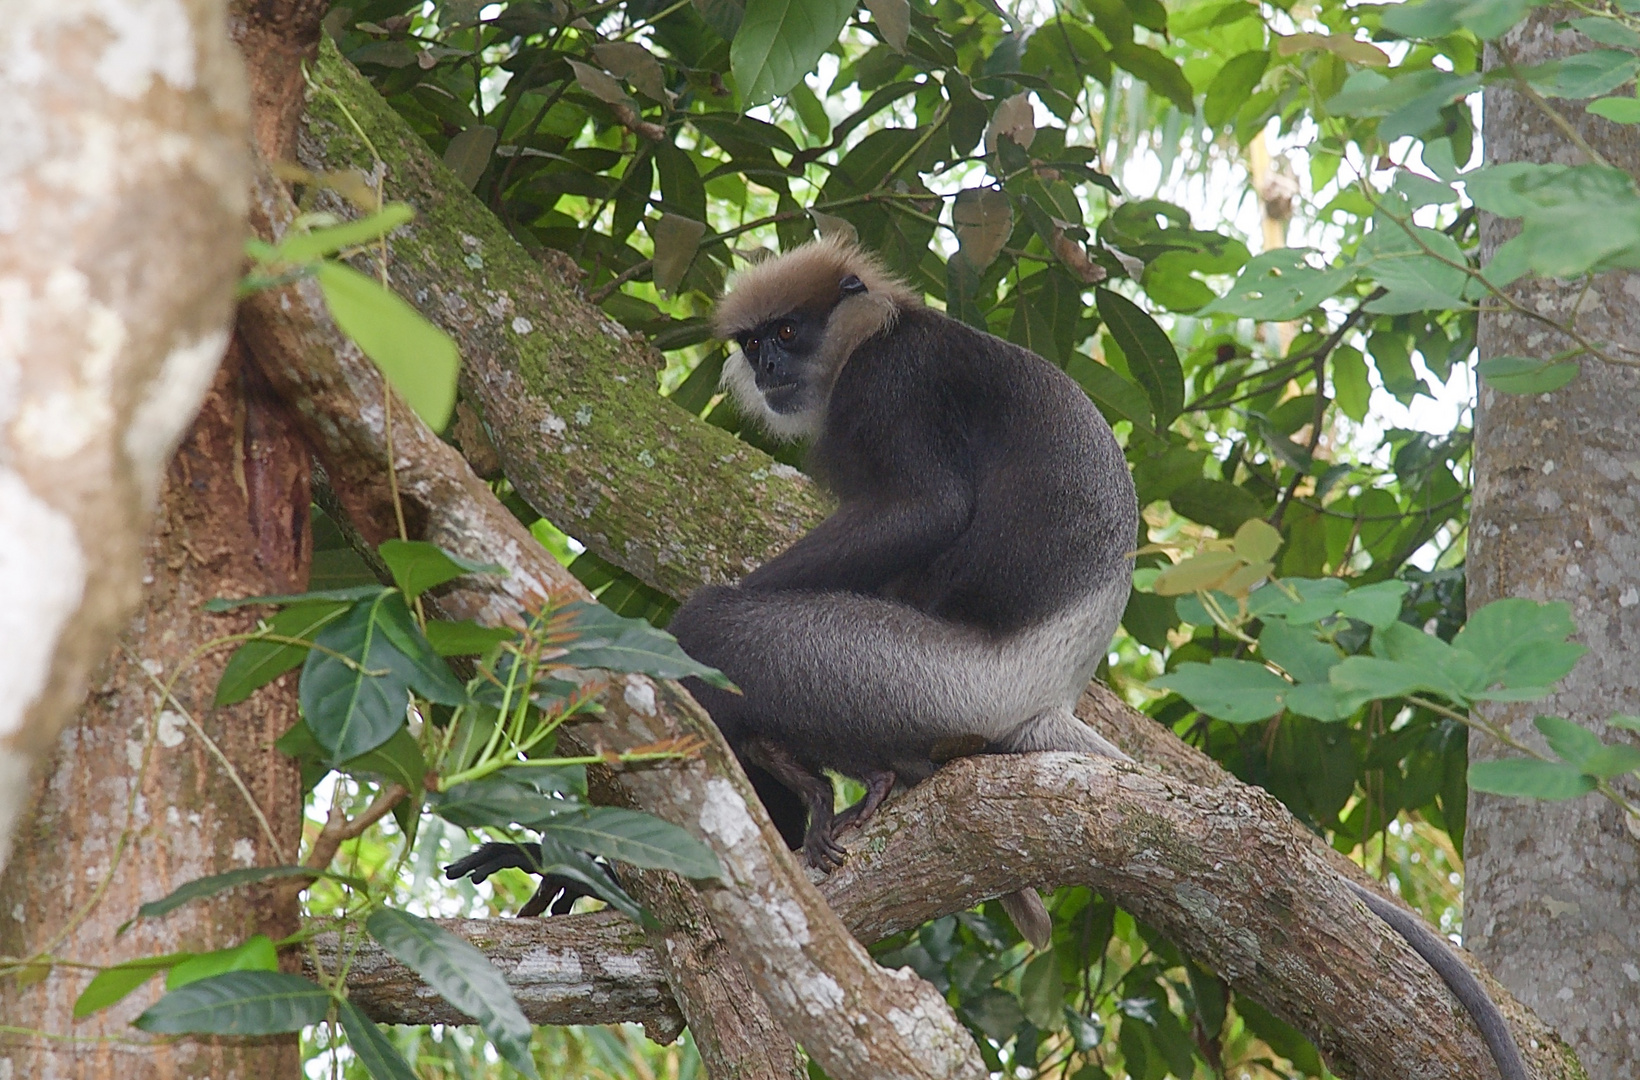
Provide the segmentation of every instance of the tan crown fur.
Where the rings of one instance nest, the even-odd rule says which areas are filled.
[[[832,385],[853,352],[865,341],[893,326],[901,310],[923,303],[916,293],[885,270],[875,257],[848,241],[834,237],[817,240],[736,273],[718,306],[714,325],[720,337],[728,339],[801,309],[829,309],[822,347],[810,360],[818,376],[794,412],[776,413],[757,387],[752,369],[739,347],[734,349],[723,370],[722,385],[732,393],[746,416],[780,439],[813,438],[818,432]],[[841,280],[851,275],[858,277],[867,291],[839,298]]]

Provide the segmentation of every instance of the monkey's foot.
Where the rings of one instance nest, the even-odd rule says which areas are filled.
[[[864,774],[862,778],[867,790],[861,799],[837,815],[834,825],[834,832],[849,827],[862,827],[870,820],[892,789],[897,779],[896,773],[886,770]]]
[[[826,873],[842,865],[847,856],[847,851],[835,839],[836,822],[841,819],[831,819],[822,823],[812,819],[804,837],[804,852],[809,865]]]

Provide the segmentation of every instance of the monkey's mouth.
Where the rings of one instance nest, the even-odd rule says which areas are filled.
[[[800,389],[798,381],[794,380],[775,385],[759,387],[770,410],[779,413],[795,411],[797,404],[796,400]]]

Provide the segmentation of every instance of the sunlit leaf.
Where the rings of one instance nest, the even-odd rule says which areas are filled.
[[[505,573],[504,568],[494,563],[479,563],[456,556],[429,542],[391,539],[380,544],[378,551],[400,589],[408,598],[413,599],[428,590],[467,574],[481,574],[500,575]]]
[[[982,271],[990,265],[1005,244],[1012,230],[1013,218],[1011,201],[1003,191],[991,188],[963,189],[953,203],[952,217],[962,256],[977,270]]]
[[[336,323],[381,370],[391,385],[435,432],[444,429],[453,408],[460,357],[454,341],[396,294],[373,279],[341,263],[326,261],[318,265],[316,276]]]
[[[1283,708],[1283,697],[1292,685],[1261,664],[1248,661],[1218,658],[1209,664],[1181,663],[1173,672],[1151,682],[1151,687],[1177,692],[1199,710],[1219,719],[1238,724],[1252,723],[1273,716]]]
[[[1307,261],[1309,249],[1289,249],[1272,250],[1255,257],[1247,263],[1228,293],[1200,310],[1197,315],[1221,313],[1265,321],[1285,321],[1297,318],[1341,290],[1355,274],[1351,267],[1320,270],[1312,268]]]
[[[307,262],[349,248],[366,244],[383,236],[414,218],[414,210],[406,203],[390,203],[379,212],[357,220],[290,236],[269,251],[265,261],[295,263]]]
[[[396,909],[380,908],[370,915],[365,925],[370,935],[389,954],[415,972],[456,1009],[477,1021],[503,1059],[533,1080],[539,1076],[530,1050],[531,1028],[500,972],[478,949],[429,920]]]
[[[96,975],[75,1000],[72,1010],[73,1018],[80,1019],[115,1004],[143,985],[157,973],[194,954],[180,952],[166,955],[136,958],[104,969]]]
[[[816,66],[822,54],[836,42],[856,5],[855,0],[747,0],[742,20],[731,45],[730,65],[747,105],[760,105],[784,93]]]
[[[230,658],[218,683],[214,701],[217,706],[232,705],[247,698],[257,689],[302,663],[309,651],[305,646],[280,642],[251,640],[241,645]],[[347,610],[348,604],[335,601],[318,601],[297,604],[285,609],[269,620],[268,633],[279,637],[309,640]]]
[[[333,1000],[326,990],[304,977],[273,971],[233,971],[194,982],[170,992],[132,1022],[138,1029],[157,1034],[201,1034],[251,1036],[295,1032],[323,1021]]]
[[[278,955],[272,940],[265,935],[257,934],[236,946],[192,955],[170,967],[165,984],[168,991],[230,971],[277,971],[279,966]]]

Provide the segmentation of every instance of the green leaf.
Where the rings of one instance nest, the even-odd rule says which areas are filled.
[[[1349,590],[1348,583],[1341,579],[1330,577],[1317,579],[1293,577],[1282,579],[1279,588],[1274,582],[1257,590],[1249,596],[1249,613],[1258,616],[1276,616],[1296,624],[1312,623],[1337,613],[1342,598]]]
[[[1013,219],[1012,204],[1005,192],[991,188],[972,188],[959,192],[953,205],[952,218],[962,255],[975,270],[984,272],[1004,246],[1012,230]]]
[[[761,105],[786,92],[814,68],[825,51],[836,43],[856,5],[855,0],[747,0],[745,11],[731,46],[730,66],[747,106]]]
[[[1602,44],[1633,48],[1640,47],[1640,34],[1630,27],[1614,19],[1602,17],[1587,17],[1571,20],[1570,26],[1587,37]]]
[[[144,957],[124,962],[104,969],[96,975],[76,999],[72,1011],[73,1019],[80,1019],[116,1003],[144,984],[158,972],[193,955],[184,951],[160,956]]]
[[[1597,735],[1586,727],[1561,717],[1541,715],[1534,718],[1534,725],[1545,738],[1551,751],[1564,761],[1586,771],[1586,760],[1605,746]]]
[[[349,1046],[374,1080],[417,1080],[415,1072],[404,1059],[383,1030],[350,1002],[345,1000],[338,1003],[338,1016],[346,1034]]]
[[[477,948],[427,919],[391,908],[381,908],[371,914],[366,923],[367,932],[384,950],[417,974],[459,1011],[475,1019],[505,1060],[533,1080],[539,1076],[530,1050],[531,1028],[500,972]]]
[[[389,203],[380,211],[360,219],[288,237],[260,261],[268,263],[305,263],[347,248],[363,245],[386,235],[415,217],[414,209],[405,203]]]
[[[1130,369],[1151,400],[1157,429],[1164,428],[1181,412],[1183,401],[1183,375],[1176,351],[1171,341],[1151,316],[1125,297],[1106,289],[1097,289],[1095,294],[1099,314],[1126,358]]]
[[[426,764],[418,744],[407,729],[400,729],[384,744],[358,757],[336,763],[334,769],[350,775],[371,777],[390,783],[402,784],[411,794],[413,799],[400,807],[420,806],[416,800],[423,787],[426,771]],[[275,742],[275,748],[289,756],[297,758],[304,763],[304,785],[308,790],[330,769],[322,764],[317,775],[310,777],[306,770],[308,762],[324,762],[327,754],[304,721],[298,721]]]
[[[429,590],[464,575],[478,573],[504,576],[506,572],[499,564],[479,563],[456,556],[429,542],[389,539],[378,546],[379,554],[388,567],[396,583],[407,598],[412,600]]]
[[[1311,268],[1306,261],[1310,249],[1284,248],[1266,252],[1250,260],[1225,296],[1200,309],[1197,315],[1224,314],[1264,321],[1288,321],[1299,317],[1342,289],[1355,276],[1353,267],[1318,270]]]
[[[1169,500],[1174,510],[1192,520],[1212,527],[1222,536],[1231,536],[1246,520],[1263,515],[1263,507],[1249,491],[1225,481],[1199,478],[1183,485],[1170,496]]]
[[[1356,270],[1390,291],[1386,295],[1370,302],[1366,309],[1375,313],[1401,314],[1425,310],[1461,309],[1471,306],[1461,297],[1469,278],[1464,270],[1465,257],[1455,240],[1440,230],[1404,225],[1381,216],[1374,219],[1373,229],[1362,241],[1357,251]]]
[[[543,836],[540,841],[542,872],[561,876],[579,882],[615,909],[641,925],[652,925],[654,921],[610,876],[589,854],[569,847],[550,837]]]
[[[797,113],[804,127],[816,141],[824,143],[830,139],[832,131],[830,119],[825,107],[803,79],[799,79],[788,92],[788,99]]]
[[[1563,800],[1577,797],[1595,789],[1595,780],[1581,772],[1577,767],[1561,762],[1546,762],[1528,758],[1511,758],[1501,760],[1470,763],[1467,782],[1472,790],[1497,794],[1548,800]]]
[[[1472,657],[1483,667],[1479,689],[1501,684],[1505,688],[1550,686],[1570,672],[1587,648],[1566,640],[1576,629],[1566,602],[1539,603],[1525,598],[1506,598],[1489,603],[1472,613],[1451,644]]]
[[[1520,77],[1545,96],[1573,99],[1586,99],[1606,94],[1631,81],[1640,67],[1640,56],[1624,50],[1603,49],[1579,53],[1519,70]]]
[[[654,254],[652,275],[656,288],[668,295],[675,295],[695,258],[706,229],[705,223],[672,213],[664,213],[660,218],[647,223],[654,247]]]
[[[1571,382],[1580,372],[1580,364],[1574,360],[1559,361],[1515,356],[1500,356],[1477,362],[1476,371],[1489,387],[1504,393],[1517,394],[1538,394],[1552,392]]]
[[[254,691],[303,662],[309,650],[303,646],[278,642],[250,640],[242,644],[230,658],[219,680],[214,700],[215,706],[231,705],[248,698]],[[268,633],[282,637],[309,640],[348,609],[346,603],[334,601],[314,601],[294,605],[278,613],[268,624]]]
[[[1337,610],[1344,615],[1366,623],[1377,629],[1383,629],[1398,620],[1403,604],[1403,599],[1410,588],[1408,583],[1400,580],[1389,580],[1353,589],[1338,601]]]
[[[558,815],[582,809],[581,802],[551,797],[544,792],[540,781],[552,778],[542,775],[546,770],[530,767],[505,770],[476,780],[460,783],[429,798],[429,807],[444,819],[464,828],[525,826],[538,827]]]
[[[205,1034],[251,1036],[295,1032],[324,1021],[333,999],[321,986],[299,976],[273,971],[233,971],[194,982],[168,993],[133,1022],[139,1029],[157,1034]]]
[[[1585,111],[1616,123],[1629,124],[1640,123],[1640,99],[1629,96],[1602,98],[1591,102],[1585,107]]]
[[[1177,692],[1202,712],[1234,724],[1251,723],[1272,717],[1283,708],[1283,698],[1292,685],[1261,664],[1247,661],[1216,658],[1210,664],[1182,663],[1171,673],[1151,682],[1151,687]]]
[[[1264,658],[1276,664],[1299,682],[1325,682],[1332,667],[1341,661],[1342,657],[1335,647],[1317,639],[1313,634],[1280,619],[1271,619],[1265,623],[1259,637],[1260,651]]]
[[[1382,658],[1365,656],[1349,656],[1329,672],[1329,682],[1337,694],[1339,703],[1351,711],[1368,701],[1397,698],[1421,690],[1440,692],[1440,687],[1431,685],[1426,672],[1417,665]]]
[[[236,946],[190,956],[171,967],[166,978],[166,990],[174,990],[200,980],[233,971],[277,971],[279,966],[278,955],[272,940],[265,935],[257,934]]]
[[[471,619],[455,622],[440,620],[430,620],[425,627],[425,633],[429,643],[437,654],[443,657],[484,654],[495,645],[516,637],[518,632],[506,627],[486,627]]]
[[[594,807],[577,812],[556,816],[537,824],[540,833],[572,848],[644,868],[668,870],[696,880],[715,879],[721,877],[721,868],[713,851],[683,829],[650,814],[613,807]]]
[[[319,264],[315,275],[337,324],[380,369],[388,381],[414,411],[435,431],[443,430],[453,409],[460,358],[455,342],[401,298],[375,280],[343,264],[329,261]]]
[[[1632,731],[1640,732],[1640,716],[1625,714],[1613,714],[1607,721],[1610,726]]]
[[[161,899],[145,903],[138,908],[138,918],[156,918],[164,915],[186,903],[245,885],[270,880],[294,877],[322,876],[360,888],[365,884],[357,878],[316,871],[302,866],[284,865],[248,867],[195,879],[178,887]]]
[[[1065,989],[1058,956],[1050,950],[1035,957],[1027,964],[1021,977],[1020,1000],[1024,1016],[1040,1031],[1053,1033],[1064,1025]]]
[[[405,723],[411,690],[441,704],[459,704],[465,700],[465,691],[419,632],[399,593],[389,592],[355,605],[347,614],[321,631],[305,662],[299,689],[299,700],[309,729],[324,749],[330,764],[356,758],[388,741]]]
[[[1208,85],[1204,102],[1203,117],[1209,127],[1218,128],[1234,119],[1264,75],[1270,60],[1269,51],[1257,50],[1240,54],[1227,61]]]
[[[1640,748],[1627,744],[1603,745],[1585,758],[1580,767],[1585,774],[1601,779],[1610,779],[1640,769]]]
[[[1066,366],[1066,373],[1081,386],[1108,421],[1113,424],[1123,420],[1129,421],[1138,431],[1154,437],[1156,433],[1151,422],[1152,412],[1149,400],[1139,387],[1106,365],[1092,359],[1085,354],[1080,352],[1072,354]]]
[[[1345,414],[1358,424],[1364,421],[1370,407],[1371,386],[1364,357],[1358,348],[1342,346],[1335,349],[1332,355],[1332,383],[1336,401]]]
[[[664,679],[679,679],[693,675],[713,685],[728,689],[734,685],[720,672],[688,657],[677,644],[675,638],[642,619],[622,617],[595,602],[576,602],[559,609],[553,619],[565,618],[575,638],[567,644],[567,653],[554,659],[554,663],[577,668],[596,668],[616,672],[637,672]]]
[[[498,139],[498,130],[488,125],[476,124],[460,132],[450,140],[443,156],[443,162],[455,175],[461,184],[470,190],[477,185],[492,158]]]
[[[1120,66],[1135,75],[1163,96],[1173,102],[1182,113],[1189,115],[1194,113],[1193,90],[1178,65],[1159,51],[1130,41],[1116,41],[1110,51],[1111,58]]]

